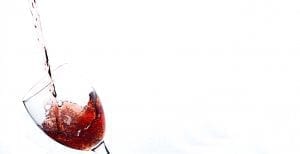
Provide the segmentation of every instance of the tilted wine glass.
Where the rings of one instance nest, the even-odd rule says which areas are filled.
[[[53,71],[52,80],[47,76],[40,81],[34,86],[33,86],[25,96],[23,102],[28,113],[38,126],[50,137],[56,141],[68,147],[79,150],[92,151],[96,153],[101,147],[105,148],[106,154],[110,153],[103,139],[105,130],[105,118],[102,104],[94,88],[92,87],[82,78],[80,73],[73,69],[67,64],[60,66]],[[51,87],[54,83],[57,96],[53,96]]]

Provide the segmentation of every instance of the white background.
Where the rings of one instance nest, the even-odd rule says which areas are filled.
[[[295,0],[212,0],[208,1],[194,0],[155,0],[147,1],[129,0],[125,1],[117,0],[39,0],[42,23],[49,51],[50,61],[53,67],[65,62],[69,62],[79,66],[91,80],[101,97],[107,116],[107,144],[113,153],[134,154],[300,154],[300,148],[300,41],[300,3]],[[0,4],[0,124],[0,154],[11,154],[76,153],[49,139],[36,127],[25,111],[21,101],[26,92],[43,75],[43,54],[38,49],[33,30],[32,21],[27,0],[2,0]]]

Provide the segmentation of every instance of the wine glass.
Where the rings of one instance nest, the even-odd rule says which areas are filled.
[[[110,153],[104,141],[105,123],[105,118],[102,104],[94,88],[89,85],[81,76],[76,69],[72,69],[68,63],[60,66],[52,72],[52,79],[47,76],[43,78],[35,85],[28,92],[23,99],[23,103],[27,111],[36,124],[40,128],[51,138],[61,144],[74,149],[88,151],[99,152],[100,147],[105,148],[106,154]],[[53,88],[55,85],[56,96],[53,95]]]

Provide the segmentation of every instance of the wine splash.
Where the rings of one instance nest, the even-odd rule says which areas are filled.
[[[38,12],[37,3],[36,5],[36,0],[29,0],[30,4],[30,11],[33,18],[35,32],[36,34],[38,43],[40,47],[40,50],[45,53],[44,54],[45,70],[46,70],[49,78],[51,82],[50,86],[49,84],[49,89],[53,96],[56,97],[57,95],[54,83],[53,82],[51,71],[51,68],[49,63],[49,59],[46,46],[45,41],[43,36],[41,23],[40,16]]]
[[[99,98],[95,91],[94,91],[89,94],[89,100],[86,106],[82,107],[72,102],[68,101],[64,101],[63,105],[60,107],[55,103],[53,103],[46,118],[41,127],[45,133],[58,142],[69,147],[80,150],[89,150],[94,147],[98,145],[99,142],[103,140],[104,133],[105,129],[105,121],[104,112]]]

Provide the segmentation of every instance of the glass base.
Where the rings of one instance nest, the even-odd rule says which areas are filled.
[[[110,154],[110,152],[104,141],[101,142],[94,148],[91,150],[96,154],[104,153],[109,154]]]

